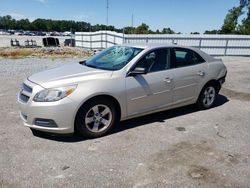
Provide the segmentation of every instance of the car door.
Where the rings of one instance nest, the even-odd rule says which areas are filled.
[[[126,84],[127,108],[128,116],[131,116],[153,110],[162,108],[172,103],[172,91],[173,83],[172,85],[173,70],[170,69],[170,49],[163,48],[165,49],[157,49],[150,52],[140,59],[131,70],[135,70],[137,68],[143,68],[146,70],[146,74],[139,74],[131,76],[127,76],[125,80]]]
[[[174,78],[173,98],[174,104],[190,102],[195,102],[193,101],[197,98],[198,94],[199,96],[200,88],[204,80],[204,77],[206,73],[206,66],[205,62],[202,58],[202,57],[192,50],[183,48],[174,48],[171,50],[172,54],[172,61],[173,59],[175,65]]]

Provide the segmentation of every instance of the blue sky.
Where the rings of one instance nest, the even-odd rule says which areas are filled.
[[[168,26],[177,32],[187,33],[196,31],[203,32],[206,30],[219,29],[223,23],[226,13],[234,6],[239,6],[239,0],[109,0],[109,24],[122,29],[125,26],[131,26],[132,22],[132,13],[134,16],[134,26],[137,26],[143,22],[147,23],[152,30],[161,29]],[[37,18],[62,19],[90,22],[92,24],[106,24],[106,0],[0,0],[0,15],[11,14],[15,19],[26,18],[33,20]]]

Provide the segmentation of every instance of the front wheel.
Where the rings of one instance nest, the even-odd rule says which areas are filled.
[[[216,98],[218,94],[218,93],[215,86],[213,85],[208,85],[204,87],[201,92],[196,104],[198,107],[198,108],[203,110],[211,108],[215,102]]]
[[[113,103],[104,99],[100,98],[89,102],[86,104],[82,106],[77,115],[76,120],[76,125],[75,125],[77,130],[81,135],[93,138],[99,137],[105,135],[114,125],[116,121],[116,112],[115,107]]]

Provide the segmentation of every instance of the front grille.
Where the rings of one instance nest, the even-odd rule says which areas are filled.
[[[29,93],[32,93],[32,88],[24,83],[22,85],[22,90],[23,90]]]
[[[25,95],[22,93],[20,93],[19,97],[21,101],[25,102],[29,102],[28,101],[30,97]]]

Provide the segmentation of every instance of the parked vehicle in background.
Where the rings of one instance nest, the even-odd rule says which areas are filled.
[[[50,36],[61,36],[61,33],[59,32],[53,31],[55,32],[50,32]]]
[[[62,36],[71,36],[72,33],[70,31],[66,31],[62,33]]]
[[[38,36],[46,36],[46,32],[45,32],[38,31],[34,33]]]
[[[14,35],[24,35],[24,31],[20,30],[16,30],[14,33]]]
[[[37,35],[33,32],[29,31],[25,31],[23,34],[23,35],[30,36],[35,36]]]
[[[35,74],[27,78],[24,82],[18,98],[20,104],[21,114],[24,124],[32,129],[54,133],[72,133],[76,131],[85,136],[92,137],[97,137],[105,135],[118,121],[132,118],[156,112],[192,104],[196,104],[201,109],[207,109],[212,107],[224,81],[228,70],[220,59],[216,59],[197,49],[173,45],[151,44],[140,44],[138,45],[130,44],[123,46],[114,46],[105,50],[82,62],[64,65],[60,67]]]
[[[14,33],[14,30],[8,30],[8,32],[10,35],[14,35],[15,31]]]
[[[11,33],[6,30],[0,30],[0,35],[11,35]]]

